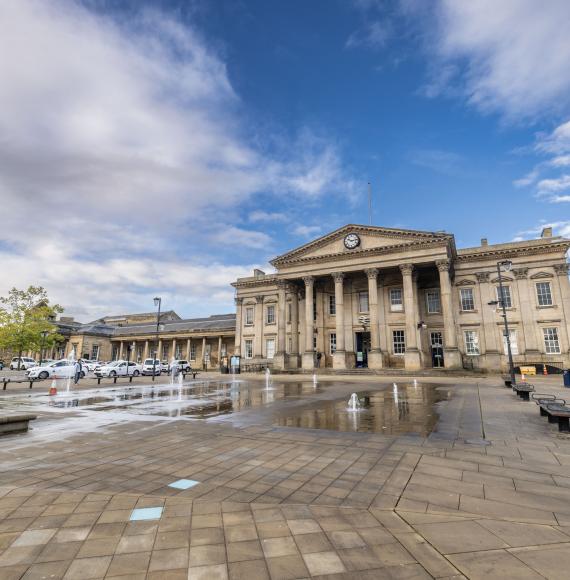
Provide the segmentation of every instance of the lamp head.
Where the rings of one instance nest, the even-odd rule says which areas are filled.
[[[154,303],[155,307],[158,307],[161,302],[161,298],[159,297],[155,297],[154,299]]]
[[[500,264],[503,269],[505,272],[509,272],[512,268],[512,263],[510,260],[506,260],[500,263]]]

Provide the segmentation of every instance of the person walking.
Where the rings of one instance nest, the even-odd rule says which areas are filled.
[[[81,363],[78,359],[75,363],[74,376],[74,384],[78,384],[79,380],[81,377],[82,367]]]

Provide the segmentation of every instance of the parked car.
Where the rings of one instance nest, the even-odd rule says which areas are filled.
[[[161,363],[161,372],[166,373],[170,372],[169,371],[169,364],[167,360],[162,360]]]
[[[33,358],[27,357],[14,357],[11,361],[10,366],[10,370],[27,370],[35,366],[37,366],[37,362]]]
[[[191,370],[191,366],[189,362],[186,360],[179,359],[177,360],[172,360],[169,366],[168,372],[171,373],[174,367],[177,371],[186,372],[187,372]]]
[[[43,366],[36,366],[28,370],[27,373],[28,378],[35,379],[64,378],[73,377],[75,374],[75,362],[65,359],[53,362]],[[81,378],[84,378],[85,373],[82,369]]]
[[[127,376],[127,374],[135,377],[141,374],[142,366],[134,362],[129,362],[120,360],[107,364],[109,365],[99,366],[95,371],[95,375],[98,377],[104,377]]]
[[[54,359],[43,359],[39,361],[39,366],[45,366],[57,361]]]
[[[158,359],[154,359],[150,358],[151,359],[145,359],[142,365],[142,369],[141,373],[146,376],[147,375],[152,376],[153,372],[153,367],[154,369],[155,376],[160,374],[162,369],[161,363]]]
[[[84,367],[86,367],[89,372],[94,372],[97,367],[102,365],[102,363],[98,361],[88,360],[87,360],[82,363]]]

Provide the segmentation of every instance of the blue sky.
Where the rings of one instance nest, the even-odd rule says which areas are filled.
[[[72,314],[85,321],[102,314],[151,310],[154,294],[185,317],[233,310],[231,281],[279,254],[346,223],[367,223],[367,182],[372,182],[374,225],[454,232],[458,246],[476,245],[483,236],[492,243],[537,236],[543,224],[553,224],[556,233],[570,237],[570,38],[570,3],[558,0],[539,6],[532,0],[454,2],[450,0],[179,1],[175,0],[6,0],[0,7],[0,179],[0,194],[9,219],[0,233],[0,260],[7,275],[0,284],[1,294],[14,285],[40,284]]]

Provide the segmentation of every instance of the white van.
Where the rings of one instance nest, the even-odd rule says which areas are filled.
[[[146,376],[147,375],[152,376],[153,372],[153,364],[154,366],[154,371],[155,375],[160,375],[162,367],[160,360],[151,358],[149,359],[145,359],[142,366],[142,375]]]

